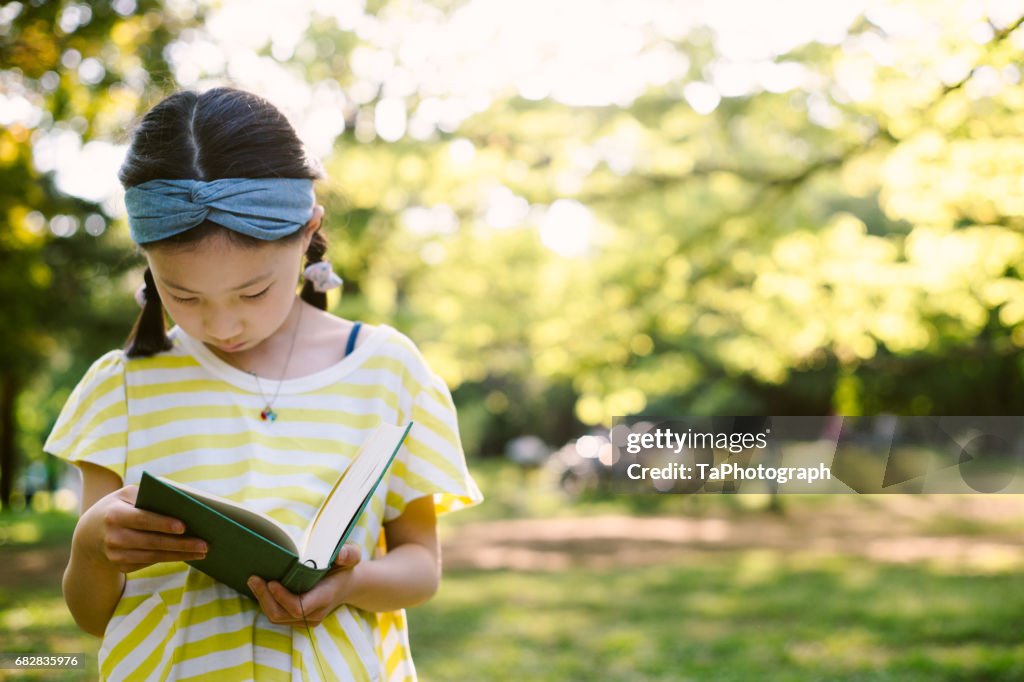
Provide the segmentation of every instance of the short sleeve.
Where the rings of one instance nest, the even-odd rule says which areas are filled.
[[[428,371],[412,404],[410,416],[413,425],[393,465],[387,497],[384,521],[389,522],[400,516],[409,502],[420,497],[433,494],[437,515],[466,508],[482,502],[483,497],[467,468],[458,428],[456,412],[449,390],[440,377]]]
[[[127,417],[123,351],[114,350],[95,361],[75,388],[62,409],[52,430],[43,446],[44,451],[70,462],[87,462],[105,467],[124,479],[127,444]]]

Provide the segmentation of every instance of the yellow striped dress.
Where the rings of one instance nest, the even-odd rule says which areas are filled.
[[[433,494],[438,515],[475,504],[483,499],[466,466],[450,392],[408,337],[388,325],[379,325],[340,363],[314,374],[284,381],[274,405],[278,420],[266,423],[259,418],[264,404],[252,375],[229,365],[177,326],[170,331],[173,349],[148,358],[126,358],[121,350],[109,352],[94,363],[69,397],[43,450],[72,462],[91,462],[113,471],[127,484],[138,484],[143,469],[243,503],[279,521],[298,537],[357,448],[378,423],[402,424],[413,419],[414,427],[350,539],[361,547],[364,562],[384,552],[382,524],[397,518],[411,500]],[[100,675],[104,680],[320,680],[322,666],[329,680],[415,680],[416,674],[411,656],[404,611],[373,613],[343,605],[312,630],[271,624],[255,602],[182,562],[165,562],[128,574],[124,592],[105,631],[99,654]]]

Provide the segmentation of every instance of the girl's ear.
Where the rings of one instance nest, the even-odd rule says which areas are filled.
[[[307,228],[314,224],[319,227],[325,214],[325,209],[323,205],[316,204],[314,207],[313,213],[310,219],[307,223]]]
[[[315,232],[321,228],[323,218],[325,214],[325,209],[321,204],[314,207],[313,215],[304,227],[303,248],[303,254],[307,250]]]

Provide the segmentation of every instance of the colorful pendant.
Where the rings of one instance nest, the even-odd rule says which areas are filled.
[[[299,300],[298,307],[298,315],[292,335],[291,343],[281,376],[276,389],[272,397],[268,399],[263,391],[259,380],[259,376],[254,372],[249,372],[255,383],[257,391],[265,406],[260,413],[261,420],[265,422],[276,422],[278,415],[272,408],[272,405],[277,399],[285,380],[293,351],[300,327],[301,329],[302,312],[306,306]]]

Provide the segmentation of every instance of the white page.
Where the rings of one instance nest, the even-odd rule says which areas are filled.
[[[376,480],[381,476],[406,431],[407,426],[398,426],[381,423],[358,450],[343,477],[330,494],[303,538],[300,558],[304,562],[313,561],[315,566],[321,568],[326,567],[339,540]]]

